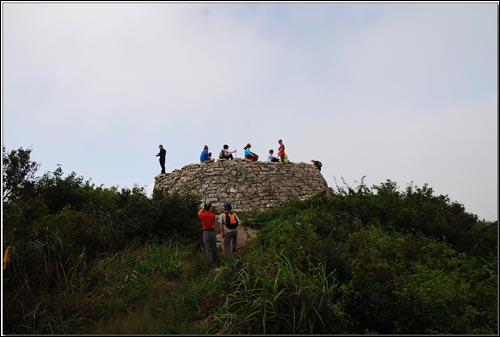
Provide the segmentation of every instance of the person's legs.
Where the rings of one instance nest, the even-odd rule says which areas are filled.
[[[234,253],[238,251],[237,242],[237,240],[238,232],[236,231],[233,232],[232,241],[232,252]]]
[[[231,239],[230,235],[227,234],[230,234],[226,232],[224,235],[223,244],[225,254],[230,254],[230,239]]]
[[[225,233],[224,242],[224,249],[226,254],[230,255],[234,252],[237,251],[237,231],[230,231],[232,232],[227,232]]]
[[[160,159],[160,164],[162,169],[161,172],[163,174],[165,174],[165,160]]]
[[[210,246],[210,233],[207,231],[203,231],[203,241],[206,254],[209,258],[211,257]]]
[[[215,231],[210,231],[210,240],[209,238],[210,244],[210,249],[211,257],[213,262],[217,262],[218,258],[217,243],[216,239],[216,235]]]

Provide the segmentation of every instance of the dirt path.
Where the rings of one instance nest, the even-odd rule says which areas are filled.
[[[249,244],[249,242],[256,238],[258,231],[258,230],[246,227],[240,225],[239,227],[238,225],[238,248],[242,248]],[[223,250],[223,239],[221,234],[217,234],[217,246],[222,248]]]

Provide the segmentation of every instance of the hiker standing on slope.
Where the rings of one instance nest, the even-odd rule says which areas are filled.
[[[238,248],[237,243],[238,227],[241,222],[236,214],[231,212],[232,208],[231,203],[224,203],[224,213],[220,214],[219,219],[220,232],[221,232],[223,240],[224,252],[229,255],[237,252]]]
[[[198,217],[202,220],[203,240],[204,244],[206,253],[209,259],[213,262],[217,262],[218,258],[217,246],[216,242],[215,221],[216,216],[211,210],[211,203],[205,203],[203,208],[198,212]]]

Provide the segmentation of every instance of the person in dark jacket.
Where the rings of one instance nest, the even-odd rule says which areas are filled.
[[[160,152],[157,155],[155,155],[160,157],[159,160],[160,164],[162,171],[161,169],[161,174],[165,174],[166,173],[165,170],[166,152],[166,151],[163,147],[163,145],[159,145]]]
[[[311,160],[310,162],[317,167],[319,171],[321,171],[322,163],[319,161],[315,160]]]

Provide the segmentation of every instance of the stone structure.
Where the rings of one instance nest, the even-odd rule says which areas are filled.
[[[320,171],[313,164],[299,163],[288,163],[252,162],[237,158],[233,160],[221,160],[214,162],[205,162],[198,164],[191,164],[167,174],[163,174],[155,177],[155,189],[160,189],[169,194],[190,194],[199,198],[200,203],[209,202],[221,212],[224,202],[231,202],[234,210],[247,211],[259,210],[279,206],[280,202],[286,201],[290,199],[306,199],[320,192],[330,190]]]

